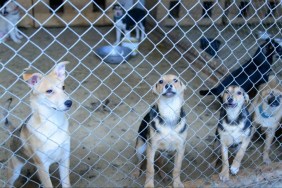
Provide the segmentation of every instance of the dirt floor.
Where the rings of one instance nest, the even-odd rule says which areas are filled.
[[[183,56],[163,42],[156,41],[153,36],[149,36],[139,47],[139,54],[131,58],[128,62],[117,65],[107,64],[97,57],[93,51],[98,47],[115,42],[114,34],[111,27],[90,28],[58,28],[22,29],[23,33],[29,38],[18,45],[11,41],[7,41],[8,45],[0,44],[1,62],[0,87],[1,105],[9,96],[14,98],[10,115],[15,126],[20,126],[30,113],[28,94],[30,90],[21,78],[24,68],[31,66],[35,70],[47,73],[55,62],[66,60],[72,62],[67,66],[68,76],[65,84],[66,89],[75,104],[68,113],[72,140],[71,151],[71,182],[74,187],[139,187],[144,185],[144,174],[135,181],[131,176],[135,161],[134,154],[134,148],[138,127],[143,117],[154,101],[154,96],[151,91],[151,87],[163,74],[172,73],[180,76],[187,86],[185,93],[185,107],[189,129],[189,136],[187,141],[185,158],[181,177],[182,181],[189,181],[201,178],[208,179],[213,175],[219,173],[209,168],[209,157],[212,151],[209,147],[212,141],[217,120],[219,103],[212,97],[201,98],[198,94],[199,89],[212,85],[202,73],[194,71],[187,60]],[[258,46],[254,39],[255,35],[249,35],[262,28],[237,28],[229,27],[220,33],[216,28],[203,28],[199,29],[179,28],[175,31],[187,36],[200,51],[198,39],[204,35],[211,37],[218,37],[222,42],[222,48],[217,55],[224,65],[232,70],[251,57]],[[6,180],[6,163],[11,154],[7,147],[7,140],[9,136],[5,128],[1,127],[0,132],[0,187],[4,187]],[[262,164],[261,149],[261,143],[251,144],[240,168],[255,168]],[[34,170],[23,170],[23,176],[18,182],[16,186],[37,187],[39,180],[33,176]],[[274,66],[277,76],[281,79],[281,60],[277,60]],[[53,165],[51,170],[54,183],[58,183],[57,165]],[[156,176],[156,186],[165,186],[171,183]],[[170,159],[165,171],[171,176],[172,163]],[[279,161],[281,157],[277,152],[271,155],[272,160]]]

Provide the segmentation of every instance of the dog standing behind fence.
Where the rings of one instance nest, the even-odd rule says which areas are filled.
[[[19,9],[15,0],[2,0],[0,3],[0,43],[5,41],[7,36],[11,36],[10,37],[14,42],[19,43],[22,41],[20,40],[24,37],[20,34],[18,27],[17,29],[17,24],[20,18]]]
[[[215,168],[219,156],[222,157],[222,169],[219,176],[222,181],[226,181],[229,180],[229,163],[228,152],[229,148],[234,148],[236,151],[236,155],[230,168],[231,173],[235,175],[238,173],[240,166],[246,150],[250,142],[252,134],[252,129],[251,120],[246,104],[249,100],[248,94],[239,86],[229,86],[222,95],[222,104],[219,121],[216,131],[216,139],[214,145],[214,151],[218,156],[215,156],[216,158],[212,163]],[[221,155],[220,154],[219,150],[221,150]]]
[[[122,31],[123,33],[124,31],[124,36],[129,42],[131,39],[131,28],[135,28],[136,33],[136,37],[138,41],[142,41],[145,37],[145,21],[146,11],[142,9],[138,8],[133,8],[127,11],[125,11],[123,7],[119,4],[115,4],[113,7],[114,13],[114,24],[116,28],[116,40],[115,45],[118,45],[121,40]]]
[[[138,135],[136,143],[136,152],[138,159],[137,167],[132,174],[136,177],[140,176],[141,167],[143,160],[144,153],[146,153],[147,159],[147,166],[145,187],[154,187],[154,164],[156,152],[161,150],[162,154],[159,167],[163,166],[164,159],[166,152],[176,152],[174,161],[173,180],[173,186],[176,187],[185,187],[184,186],[180,179],[180,174],[185,148],[185,144],[188,132],[185,117],[185,113],[183,109],[184,99],[183,100],[184,95],[185,85],[174,75],[164,75],[153,88],[153,92],[158,96],[157,104],[151,108],[150,112],[146,115],[142,121],[138,131]]]
[[[26,122],[25,124],[15,130],[13,128],[9,123],[8,118],[5,122],[13,133],[10,142],[10,148],[14,154],[8,162],[8,185],[12,187],[19,176],[22,168],[30,158],[37,168],[39,177],[44,187],[53,187],[50,177],[49,168],[52,163],[58,162],[62,187],[71,187],[69,176],[70,148],[70,137],[68,128],[69,124],[64,112],[71,108],[72,102],[66,94],[64,90],[65,70],[65,65],[69,62],[62,62],[57,64],[51,73],[45,76],[41,75],[40,73],[26,74],[22,75],[32,89],[30,97],[31,106],[32,110],[32,114]]]
[[[221,81],[220,81],[219,85],[209,90],[201,90],[199,95],[214,95],[219,96],[223,91],[227,87],[231,85],[238,85],[242,87],[246,92],[250,92],[254,88],[256,88],[267,81],[269,74],[272,70],[271,67],[273,63],[273,56],[276,54],[282,57],[282,39],[275,38],[268,34],[264,32],[260,32],[259,35],[260,39],[266,40],[263,44],[262,43],[255,53],[252,58],[245,63],[237,69],[232,72]],[[249,96],[252,97],[254,96]]]
[[[274,136],[277,129],[279,127],[282,116],[282,108],[281,104],[282,94],[282,87],[278,80],[274,77],[276,76],[271,75],[268,82],[264,84],[259,87],[259,91],[254,100],[253,107],[255,108],[254,113],[254,122],[258,125],[260,125],[263,130],[266,134],[265,144],[263,152],[263,162],[267,164],[268,164],[272,163],[269,157],[269,153]],[[259,128],[259,126],[256,127]]]

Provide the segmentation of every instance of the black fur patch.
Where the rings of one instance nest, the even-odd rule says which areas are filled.
[[[228,118],[226,111],[224,108],[221,109],[220,114],[221,119],[220,120],[218,124],[218,129],[225,131],[223,126],[222,123],[224,121],[228,124],[232,126],[236,126],[241,123],[240,122],[244,121],[244,126],[242,130],[243,131],[244,131],[252,127],[251,121],[251,117],[248,111],[246,106],[244,105],[242,108],[241,113],[240,113],[235,121],[232,121],[229,119]],[[251,134],[251,130],[249,134],[248,136],[252,135]]]
[[[147,140],[149,133],[150,129],[149,128],[150,125],[156,132],[156,133],[160,133],[156,126],[156,122],[154,120],[156,117],[159,122],[160,125],[162,125],[165,123],[164,119],[160,116],[158,107],[155,104],[151,109],[145,116],[142,121],[139,128],[138,133],[140,137],[144,142]],[[186,114],[183,108],[181,108],[180,117],[178,121],[179,124],[183,118],[185,118]],[[181,134],[182,133],[187,129],[187,124],[185,124],[179,133]]]

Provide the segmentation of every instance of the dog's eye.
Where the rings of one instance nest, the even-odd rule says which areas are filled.
[[[240,91],[238,91],[237,94],[240,95],[243,93]]]
[[[50,89],[45,92],[48,94],[50,94],[54,92],[52,91],[54,90]]]
[[[159,80],[159,84],[163,84],[163,80]]]
[[[176,84],[178,81],[177,79],[173,79],[173,80]]]
[[[62,86],[62,89],[65,90],[65,86]]]

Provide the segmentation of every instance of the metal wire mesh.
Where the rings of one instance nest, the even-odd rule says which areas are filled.
[[[155,97],[150,90],[162,75],[169,73],[178,75],[186,86],[184,107],[189,131],[181,173],[181,180],[188,186],[220,186],[224,185],[237,186],[280,185],[281,177],[281,154],[280,137],[278,136],[271,146],[270,155],[273,164],[265,168],[262,155],[264,141],[260,138],[251,141],[243,160],[239,173],[232,177],[232,181],[223,185],[218,176],[220,169],[210,168],[210,158],[213,152],[212,144],[219,119],[220,104],[215,96],[199,96],[199,90],[210,88],[219,84],[221,80],[249,60],[253,60],[255,53],[267,39],[259,36],[259,30],[278,40],[281,38],[282,5],[280,1],[172,1],[168,0],[158,1],[117,1],[113,0],[95,1],[87,0],[79,1],[73,0],[54,3],[56,1],[18,0],[21,18],[15,23],[6,20],[4,13],[0,15],[1,21],[5,20],[12,25],[18,25],[23,38],[19,44],[10,39],[11,30],[3,36],[0,45],[1,63],[0,86],[1,106],[8,98],[13,97],[13,103],[7,115],[15,127],[20,127],[31,113],[29,97],[30,89],[22,78],[24,68],[29,67],[35,72],[46,74],[60,61],[71,61],[67,66],[66,90],[73,102],[73,107],[66,113],[70,123],[71,147],[70,178],[72,187],[101,187],[144,186],[146,170],[137,180],[131,176],[136,163],[134,144],[138,135],[137,131],[141,121],[155,101]],[[122,4],[127,12],[135,6],[146,11],[145,38],[138,43],[137,54],[118,64],[110,64],[96,53],[97,48],[104,46],[113,46],[116,40],[116,30],[123,31],[115,26],[113,7],[117,3]],[[11,135],[5,126],[1,126],[0,186],[7,186],[7,163],[13,155],[8,144]],[[36,175],[37,171],[31,163],[26,161],[27,165],[16,183],[18,187],[40,186],[40,182]],[[164,171],[167,177],[155,176],[155,186],[171,186],[172,178],[173,161],[170,155],[166,165],[155,172]],[[271,53],[273,74],[279,81],[281,78],[281,52]],[[54,186],[59,186],[58,165],[51,165],[50,174]],[[134,27],[130,30],[131,36],[135,36],[136,31]],[[6,120],[2,117],[1,124]]]

